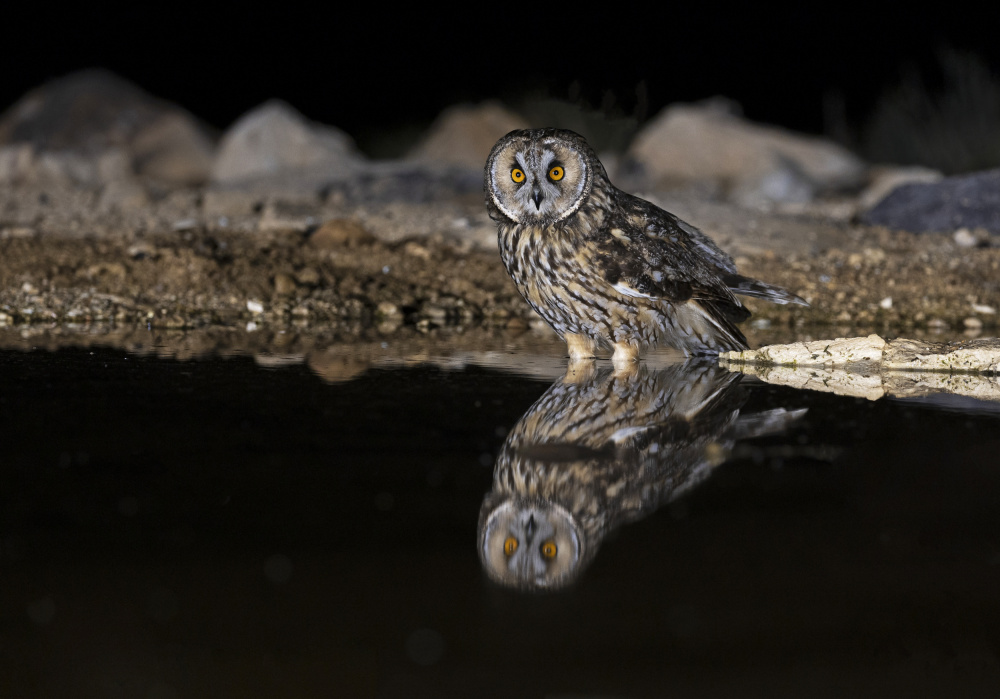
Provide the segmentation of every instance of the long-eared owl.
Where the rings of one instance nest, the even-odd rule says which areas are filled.
[[[691,356],[749,348],[737,325],[751,314],[735,295],[758,297],[780,304],[806,302],[788,291],[738,274],[733,260],[702,232],[670,213],[613,186],[600,160],[582,136],[564,129],[516,130],[501,138],[492,149],[485,167],[486,208],[497,224],[499,248],[504,265],[527,303],[566,341],[572,359],[592,357],[597,349],[613,349],[615,363],[633,360],[649,345],[672,346]]]

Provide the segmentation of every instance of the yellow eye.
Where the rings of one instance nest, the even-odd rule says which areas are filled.
[[[511,178],[515,183],[519,183],[523,182],[525,178],[525,174],[522,170],[518,168],[514,168],[511,172]]]
[[[548,175],[550,179],[554,181],[558,181],[563,178],[565,173],[563,168],[559,166],[553,166],[549,171]]]
[[[557,553],[557,548],[556,544],[552,541],[546,541],[541,548],[541,552],[543,556],[548,559],[556,558],[555,557]]]
[[[516,551],[518,547],[518,542],[516,538],[512,536],[510,536],[505,539],[504,544],[504,552],[508,557],[513,555]],[[523,172],[522,177],[523,179]]]

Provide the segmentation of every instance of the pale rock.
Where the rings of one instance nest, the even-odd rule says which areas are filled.
[[[734,363],[753,363],[810,367],[811,366],[840,366],[859,363],[880,363],[886,343],[880,336],[873,334],[863,338],[839,338],[828,340],[766,346],[758,350],[732,351],[721,354],[720,357]]]
[[[289,105],[279,100],[271,100],[242,116],[223,135],[211,173],[211,179],[214,184],[230,184],[254,179],[280,177],[293,173],[305,173],[328,178],[349,173],[359,165],[361,159],[349,137],[338,129],[310,121]]]
[[[431,126],[426,136],[409,154],[410,159],[431,161],[482,170],[492,146],[502,137],[513,130],[529,128],[527,122],[520,116],[495,101],[488,101],[475,105],[461,105],[450,107],[440,114]]]
[[[669,188],[699,181],[715,182],[736,201],[755,205],[764,202],[806,202],[822,191],[856,187],[864,181],[865,167],[860,160],[841,147],[822,139],[797,134],[778,128],[751,123],[734,114],[725,102],[716,100],[708,103],[670,105],[640,131],[626,155],[633,168],[638,168],[654,187]]]
[[[827,345],[824,341],[767,347],[754,351],[722,353],[718,361],[727,368],[758,377],[766,382],[875,400],[884,396],[910,397],[938,393],[948,393],[1000,402],[1000,339],[992,338],[977,339],[953,343],[933,343],[901,338],[882,344],[881,357],[860,364],[843,356],[843,349],[853,340],[860,346],[876,347],[882,339],[873,335],[866,338],[839,339],[828,344],[839,343],[838,355],[834,360],[823,363],[803,357],[800,349],[802,345]]]

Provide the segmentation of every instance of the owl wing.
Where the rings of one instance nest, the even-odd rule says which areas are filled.
[[[639,198],[620,192],[618,196],[620,206],[601,231],[596,262],[607,282],[620,293],[635,297],[658,298],[677,303],[693,300],[698,302],[719,317],[733,323],[744,321],[751,314],[735,296],[726,280],[738,277],[733,260],[697,229],[673,215]]]

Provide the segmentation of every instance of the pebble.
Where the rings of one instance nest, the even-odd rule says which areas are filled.
[[[356,246],[371,243],[377,239],[359,223],[350,219],[332,219],[322,224],[309,238],[310,245],[324,249],[346,246]]]
[[[294,293],[297,287],[295,279],[285,273],[277,273],[274,278],[274,289],[276,294],[281,295],[290,295]]]
[[[308,286],[316,286],[320,284],[321,278],[319,273],[314,267],[304,267],[296,276],[299,283]]]
[[[893,302],[892,297],[885,297],[879,302],[879,306],[883,309],[888,310],[892,308]]]
[[[983,326],[983,322],[979,318],[973,317],[968,317],[963,320],[963,324],[965,328],[975,330],[980,330]]]
[[[397,317],[402,315],[402,311],[397,305],[390,302],[382,302],[378,304],[376,311],[376,317],[387,318]]]
[[[252,299],[248,299],[246,303],[247,310],[255,314],[261,314],[265,311],[263,305],[260,301]]]
[[[447,311],[443,307],[432,305],[425,305],[421,310],[421,315],[429,319],[436,324],[444,324],[447,317]]]
[[[954,242],[960,247],[970,248],[976,246],[978,241],[968,228],[963,227],[956,230],[953,235]]]

